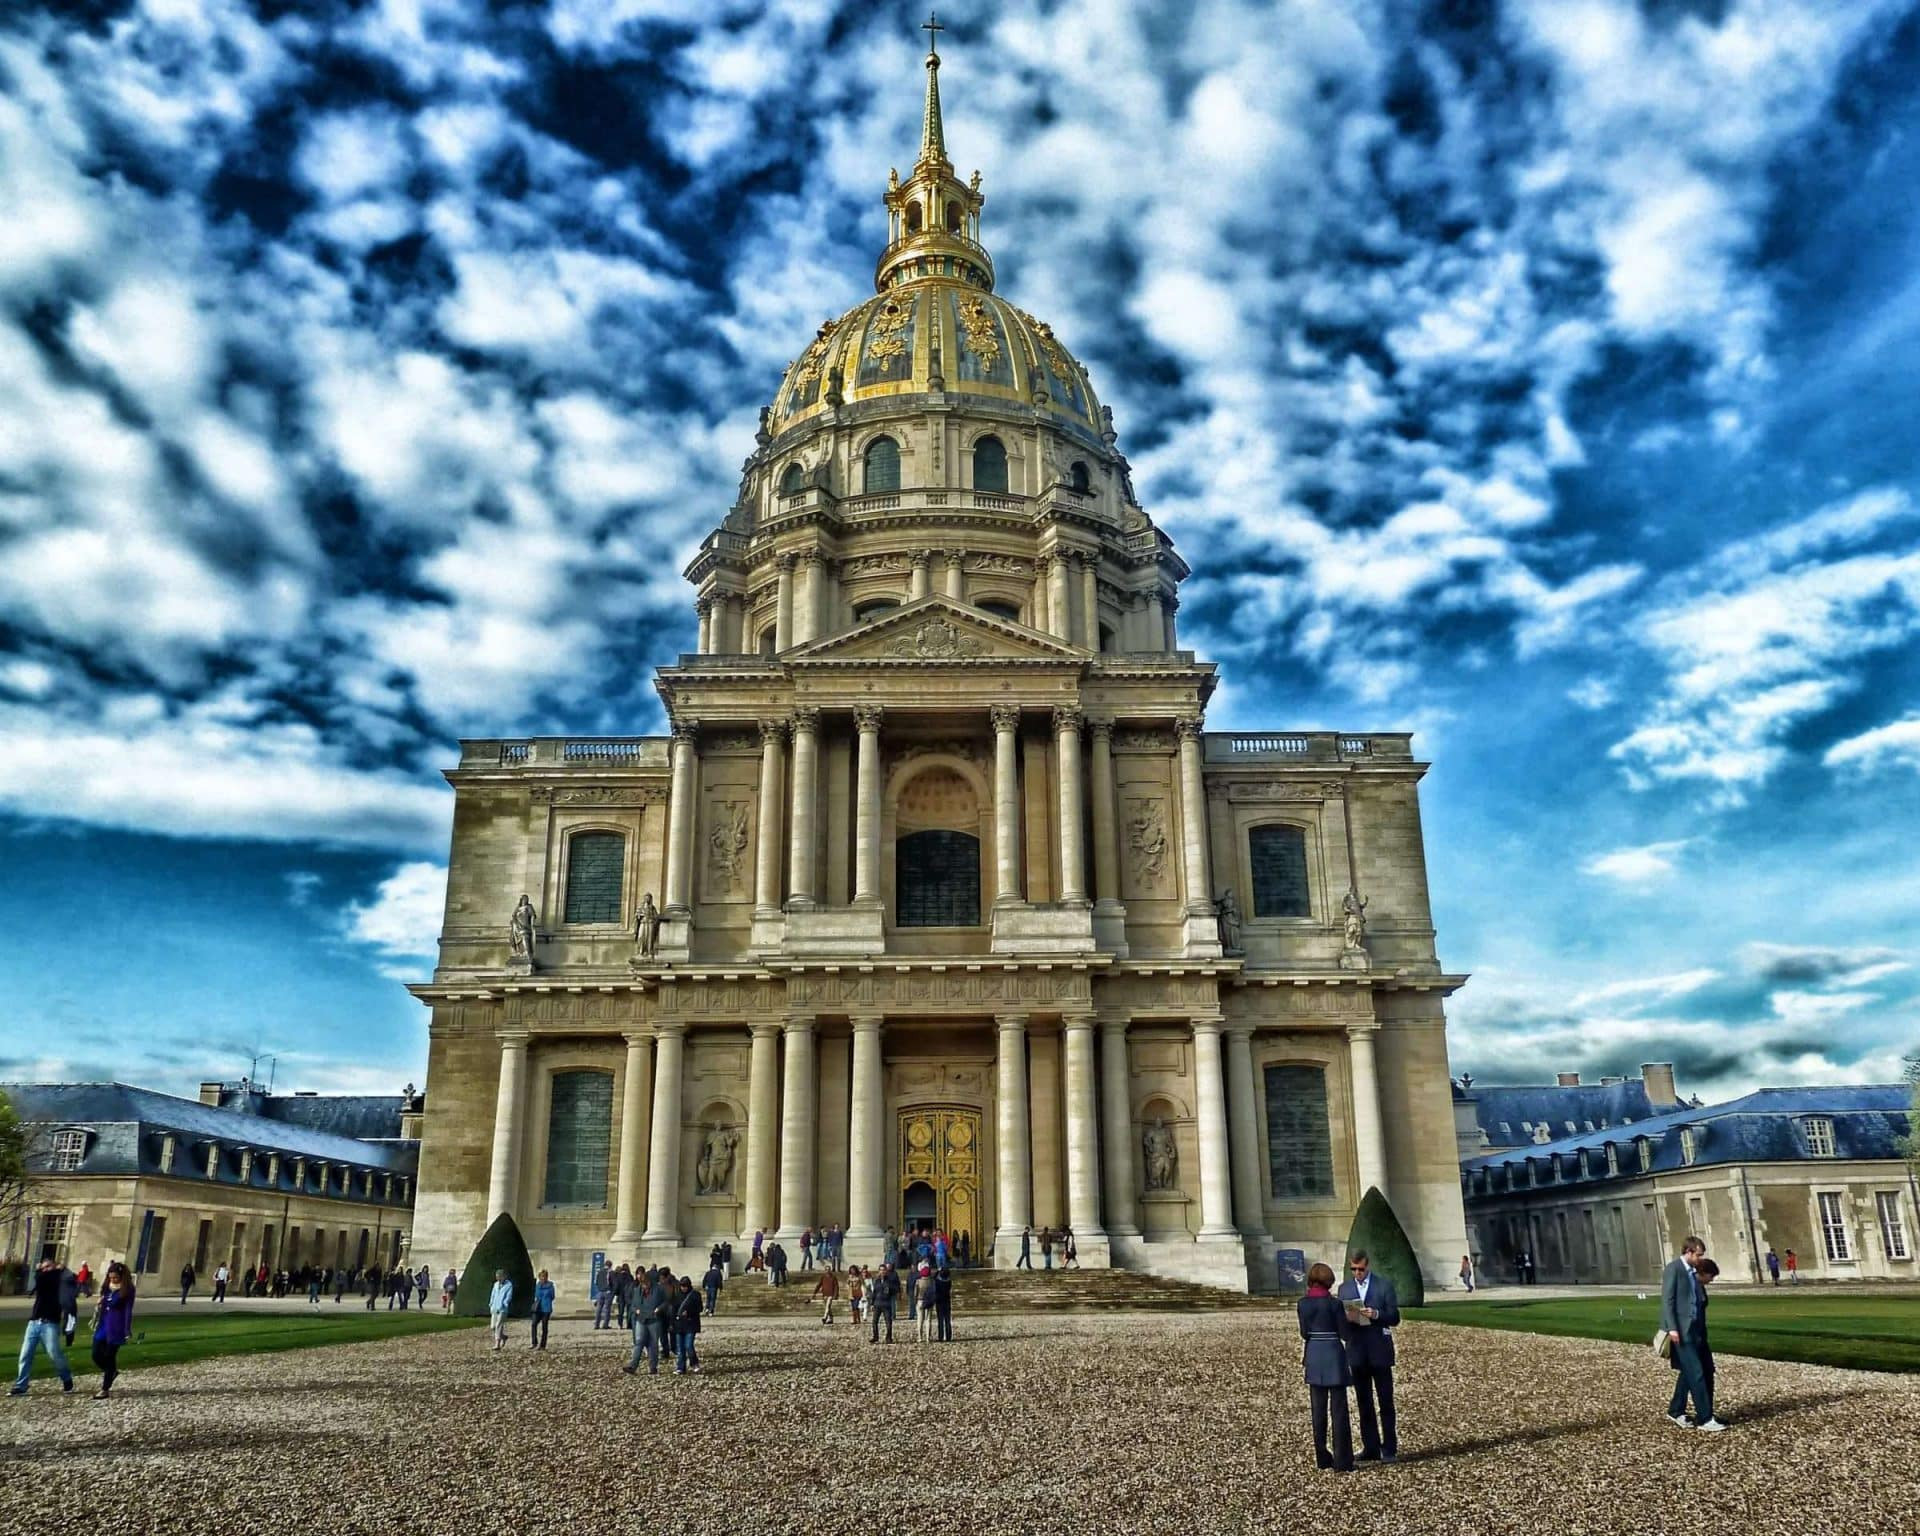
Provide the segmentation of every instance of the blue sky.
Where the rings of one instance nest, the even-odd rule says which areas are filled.
[[[1224,664],[1214,725],[1417,730],[1442,957],[1475,979],[1452,1003],[1454,1066],[1502,1081],[1666,1059],[1709,1098],[1757,1083],[1887,1080],[1920,1040],[1913,933],[1920,930],[1920,538],[1920,6],[1807,0],[1155,5],[959,4],[943,16],[948,144],[988,194],[982,228],[1010,297],[1053,323],[1111,402],[1142,499],[1195,565],[1181,608],[1182,640]],[[9,14],[0,42],[0,922],[0,1076],[114,1075],[178,1089],[272,1051],[293,1087],[395,1089],[424,1070],[424,1013],[397,984],[429,969],[450,801],[439,775],[461,734],[658,730],[647,670],[693,643],[683,559],[727,506],[761,406],[820,321],[863,296],[885,228],[878,194],[917,144],[922,17],[895,7],[578,0],[504,8],[463,0],[296,6],[145,0]]]

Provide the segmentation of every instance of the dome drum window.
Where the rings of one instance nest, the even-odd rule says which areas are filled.
[[[987,435],[977,440],[973,449],[973,486],[976,491],[1003,493],[1008,491],[1008,462],[1005,446],[997,436]]]
[[[881,436],[869,443],[863,455],[863,492],[870,494],[884,492],[898,492],[901,484],[899,445],[890,437]]]

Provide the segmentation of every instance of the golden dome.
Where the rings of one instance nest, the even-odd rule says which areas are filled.
[[[943,390],[948,397],[983,397],[1010,405],[1042,407],[1068,428],[1097,441],[1103,424],[1101,409],[1083,369],[1044,323],[981,286],[946,275],[902,280],[822,327],[813,342],[787,372],[772,410],[772,424],[778,432],[823,409],[836,389],[846,404]]]
[[[984,202],[977,170],[968,182],[959,181],[946,151],[938,81],[939,55],[929,50],[922,140],[918,159],[906,182],[891,172],[885,197],[890,237],[876,268],[876,296],[824,325],[799,359],[790,366],[769,414],[772,430],[780,432],[832,406],[931,393],[1041,409],[1067,430],[1098,442],[1106,424],[1083,367],[1065,350],[1049,326],[994,294],[994,264],[979,240],[979,217]],[[930,18],[930,36],[942,29]]]

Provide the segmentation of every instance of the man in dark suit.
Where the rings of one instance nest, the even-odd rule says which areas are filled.
[[[1392,1376],[1395,1354],[1391,1330],[1400,1324],[1400,1311],[1393,1283],[1384,1276],[1372,1274],[1367,1253],[1358,1250],[1349,1257],[1350,1277],[1339,1286],[1338,1300],[1359,1308],[1366,1320],[1350,1328],[1346,1342],[1358,1410],[1363,1447],[1359,1460],[1396,1461],[1398,1448]]]
[[[1713,1414],[1712,1354],[1708,1344],[1706,1282],[1719,1271],[1706,1257],[1704,1241],[1690,1234],[1684,1241],[1680,1255],[1670,1262],[1663,1273],[1661,1327],[1667,1331],[1670,1343],[1670,1362],[1679,1374],[1667,1414],[1676,1427],[1689,1428],[1685,1413],[1688,1396],[1693,1397],[1694,1429],[1712,1433],[1725,1429]]]

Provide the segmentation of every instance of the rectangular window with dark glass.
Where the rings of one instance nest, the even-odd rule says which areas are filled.
[[[622,887],[625,839],[621,833],[596,831],[576,833],[569,839],[564,921],[569,924],[610,924],[623,922]]]
[[[583,1070],[558,1072],[552,1077],[544,1201],[546,1205],[605,1205],[610,1151],[613,1075],[604,1071]]]
[[[1325,1068],[1311,1065],[1269,1065],[1265,1069],[1267,1140],[1273,1196],[1277,1201],[1329,1199],[1335,1195]]]
[[[929,829],[899,837],[896,844],[895,926],[972,927],[980,923],[980,839],[957,830]]]
[[[1253,917],[1308,917],[1311,913],[1307,872],[1305,829],[1294,825],[1276,824],[1252,827],[1249,833],[1249,849],[1253,888]]]

